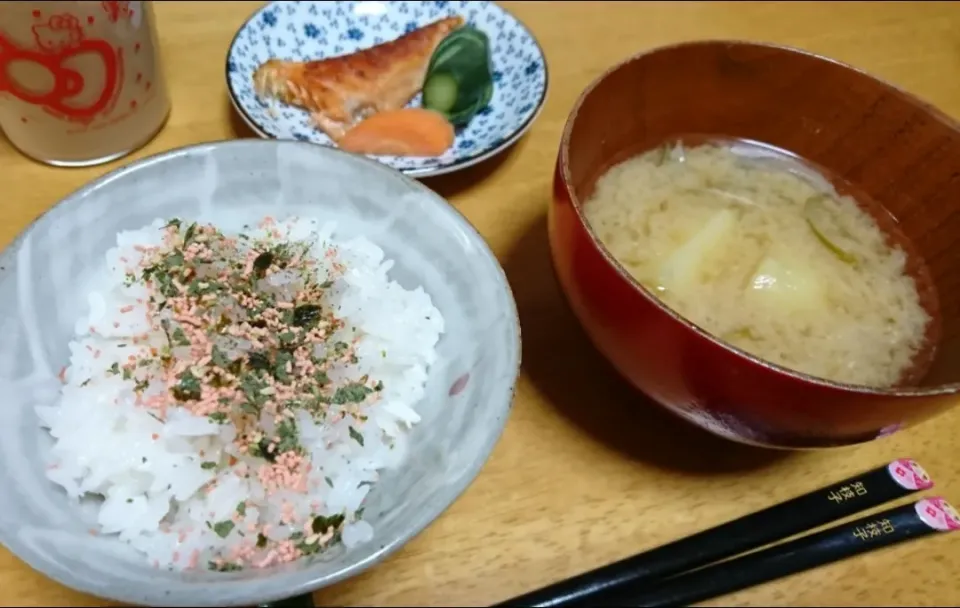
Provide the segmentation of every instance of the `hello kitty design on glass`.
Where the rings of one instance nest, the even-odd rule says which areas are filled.
[[[535,38],[524,25],[494,2],[406,2],[269,2],[249,18],[236,34],[228,53],[226,69],[229,96],[241,118],[261,137],[307,141],[369,156],[410,176],[425,177],[452,172],[476,164],[505,150],[528,130],[545,104],[548,81],[545,57]]]

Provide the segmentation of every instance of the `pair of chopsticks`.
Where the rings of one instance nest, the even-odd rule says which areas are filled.
[[[932,487],[934,482],[914,460],[900,459],[883,466],[651,550],[506,601],[496,606],[566,607],[571,606],[685,606],[909,540],[960,528],[960,516],[942,497],[928,497],[766,548],[753,550]]]

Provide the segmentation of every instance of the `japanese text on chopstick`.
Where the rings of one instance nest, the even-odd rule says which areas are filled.
[[[867,494],[867,490],[864,486],[862,482],[856,482],[849,485],[841,486],[838,490],[832,491],[827,495],[829,500],[836,503],[840,503],[858,496],[863,496]]]
[[[855,527],[853,535],[859,539],[865,541],[874,538],[892,533],[896,530],[894,526],[888,519],[884,519],[873,522],[870,522],[862,526]]]

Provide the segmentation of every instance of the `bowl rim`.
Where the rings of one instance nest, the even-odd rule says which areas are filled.
[[[496,271],[496,281],[510,306],[505,316],[514,337],[505,356],[512,360],[509,375],[486,401],[498,403],[500,416],[492,431],[486,453],[471,464],[458,484],[448,485],[448,499],[434,502],[437,507],[423,509],[401,533],[371,552],[367,557],[324,575],[313,574],[321,561],[297,571],[277,568],[275,575],[248,579],[230,579],[227,573],[221,581],[199,582],[199,586],[229,584],[234,590],[226,600],[218,598],[216,604],[200,601],[193,595],[152,592],[146,594],[133,589],[110,590],[108,594],[83,580],[69,580],[45,567],[45,561],[35,552],[19,550],[23,548],[10,531],[15,525],[0,525],[0,544],[35,571],[73,590],[93,596],[136,605],[197,606],[245,606],[273,602],[313,592],[358,575],[390,557],[440,518],[473,484],[490,459],[500,441],[513,408],[522,361],[522,335],[516,300],[505,270],[485,239],[463,213],[442,196],[415,179],[375,160],[331,147],[293,140],[247,138],[218,140],[181,146],[139,158],[96,177],[63,196],[23,227],[7,245],[0,249],[0,260],[16,251],[24,239],[44,217],[56,208],[79,201],[115,180],[136,172],[153,168],[175,158],[224,148],[263,147],[300,147],[320,156],[327,154],[346,156],[389,179],[400,179],[409,187],[428,195],[440,213],[445,213],[466,232],[479,253]],[[0,276],[12,273],[12,266],[7,266]],[[265,587],[266,580],[277,581]]]
[[[526,120],[494,146],[479,150],[447,165],[414,169],[395,169],[406,175],[417,178],[430,178],[456,172],[478,164],[494,157],[508,149],[530,130],[544,109],[550,90],[550,79],[548,61],[541,44],[529,26],[507,9],[493,0],[483,0],[488,4],[494,5],[524,30],[537,49],[544,71],[544,82],[532,111]],[[271,134],[247,112],[239,101],[239,94],[235,91],[230,76],[230,64],[234,49],[242,32],[264,11],[283,3],[278,0],[269,0],[254,10],[237,29],[228,45],[224,58],[224,72],[227,94],[233,108],[247,126],[259,137],[265,139],[281,139]],[[338,149],[336,145],[308,142],[317,145]],[[380,163],[375,156],[363,156]]]
[[[954,131],[960,131],[960,124],[938,108],[901,88],[864,70],[839,60],[797,47],[769,42],[734,39],[702,39],[662,45],[643,50],[624,59],[600,73],[579,94],[569,113],[562,132],[559,155],[559,169],[564,189],[579,222],[593,245],[611,268],[638,294],[694,334],[731,354],[775,373],[804,383],[863,396],[902,397],[927,397],[951,395],[960,392],[960,382],[950,383],[929,387],[876,387],[840,382],[821,378],[768,361],[721,340],[672,309],[634,278],[602,243],[584,215],[582,209],[583,204],[572,187],[573,182],[570,169],[570,140],[581,109],[588,98],[610,76],[626,66],[652,55],[680,48],[724,45],[731,47],[754,47],[805,56],[814,60],[833,64],[871,80],[906,98]]]

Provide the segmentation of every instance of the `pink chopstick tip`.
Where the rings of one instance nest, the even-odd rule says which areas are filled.
[[[922,521],[935,530],[944,532],[948,532],[960,529],[960,515],[954,507],[942,497],[934,496],[936,497],[926,497],[920,500],[915,503],[915,508],[918,515]]]
[[[907,490],[917,491],[927,490],[934,487],[934,482],[927,472],[915,460],[907,458],[903,458],[891,462],[888,466],[888,471],[896,483]]]

